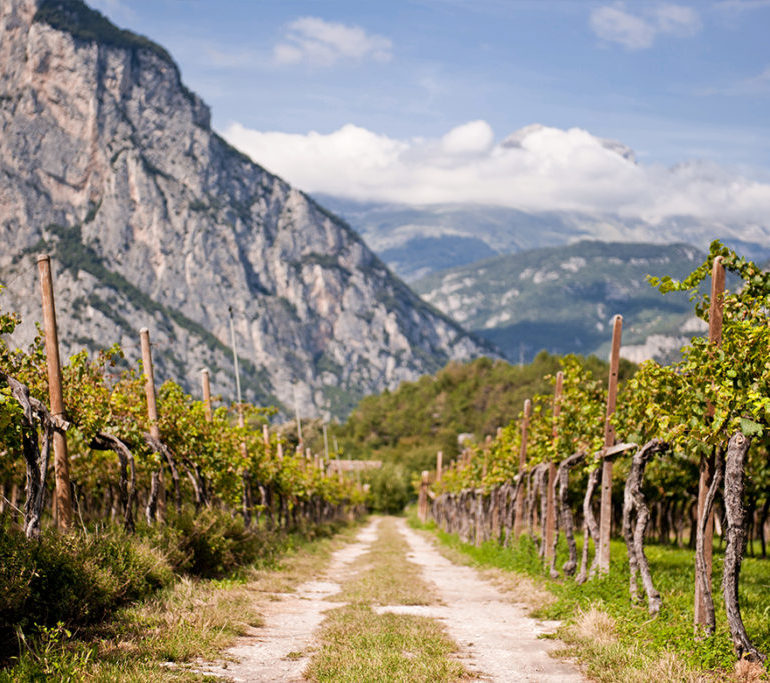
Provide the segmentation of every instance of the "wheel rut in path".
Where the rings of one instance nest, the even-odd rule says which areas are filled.
[[[403,519],[396,519],[397,527],[411,549],[406,558],[421,568],[423,581],[434,586],[441,604],[372,606],[373,611],[380,614],[388,612],[428,617],[441,622],[458,647],[457,657],[478,680],[501,682],[533,681],[551,683],[578,683],[586,680],[574,665],[551,657],[549,653],[560,645],[557,641],[537,637],[553,631],[556,622],[544,622],[528,617],[522,608],[510,602],[506,595],[480,576],[473,568],[454,564],[440,554],[426,537],[409,528]],[[259,606],[264,625],[252,628],[223,654],[230,660],[227,664],[203,664],[196,671],[239,682],[304,681],[303,673],[314,651],[314,637],[324,619],[324,612],[345,604],[328,599],[340,592],[340,587],[357,573],[352,563],[367,551],[377,538],[380,518],[376,518],[361,530],[354,541],[334,553],[318,579],[300,584],[294,593],[274,593],[270,601]]]
[[[351,563],[366,552],[377,537],[377,530],[381,517],[373,520],[357,534],[355,541],[334,552],[329,563],[318,579],[299,584],[295,592],[273,594],[271,601],[259,606],[264,625],[250,628],[224,655],[235,660],[224,665],[204,665],[199,672],[239,682],[305,681],[302,673],[309,661],[314,633],[323,620],[325,610],[339,607],[341,603],[328,601],[329,597],[338,593],[341,586],[352,574]]]
[[[572,683],[586,680],[573,664],[550,657],[549,652],[559,647],[558,641],[541,639],[537,636],[554,631],[554,623],[538,621],[527,616],[523,609],[510,602],[502,592],[479,576],[473,568],[454,564],[441,555],[425,537],[410,529],[402,518],[396,524],[412,549],[408,559],[422,567],[424,581],[434,584],[444,606],[389,606],[374,608],[378,613],[391,612],[431,617],[440,620],[460,648],[460,657],[467,668],[482,680],[506,682],[520,681],[557,682]]]

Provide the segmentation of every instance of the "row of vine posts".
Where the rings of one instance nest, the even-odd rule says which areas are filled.
[[[12,397],[21,408],[23,417],[22,446],[26,468],[26,501],[23,512],[25,533],[30,539],[39,536],[45,502],[50,453],[52,447],[54,477],[52,514],[57,530],[67,533],[73,526],[74,508],[66,434],[71,425],[67,420],[63,396],[61,363],[50,256],[41,254],[37,261],[42,300],[45,358],[47,368],[50,410],[38,397],[32,396],[28,387],[0,369],[0,377],[8,386]],[[152,473],[145,508],[147,523],[166,520],[167,473],[171,476],[176,508],[181,511],[180,474],[174,454],[161,438],[156,399],[156,389],[149,330],[144,327],[140,332],[143,375],[149,433],[144,435],[145,445],[160,458]],[[125,529],[134,531],[134,507],[138,504],[135,461],[128,444],[114,435],[99,431],[88,444],[91,449],[115,451],[120,461],[120,484],[118,488]],[[307,501],[298,502],[292,507],[294,525],[298,515],[318,523],[363,513],[360,494],[355,504],[332,504],[316,495]],[[273,525],[273,507],[269,494],[262,485],[252,486],[248,470],[245,466],[242,475],[241,513],[247,527],[251,524],[254,511],[266,510],[270,514],[269,521]],[[211,497],[206,490],[206,482],[194,464],[182,461],[192,486],[197,510],[203,502],[211,505]],[[212,401],[208,370],[203,368],[201,379],[206,422],[213,421]],[[286,500],[280,499],[276,513],[278,525],[290,526],[290,516]],[[245,429],[243,403],[236,405],[239,429]],[[301,435],[298,451],[303,457],[302,467],[312,456],[309,448],[305,455]],[[262,428],[265,451],[270,448],[270,436],[266,423]],[[283,462],[283,444],[278,440],[276,450],[277,461]],[[326,463],[315,455],[314,467],[325,471]],[[242,440],[241,453],[245,462],[247,446]],[[254,500],[254,488],[259,491],[259,503]]]
[[[589,453],[580,451],[558,462],[554,458],[528,468],[527,457],[528,432],[533,403],[527,398],[521,415],[518,475],[491,490],[468,488],[455,492],[432,492],[429,471],[423,471],[418,501],[418,516],[425,522],[430,516],[445,531],[458,534],[463,541],[478,544],[489,539],[507,544],[527,531],[537,541],[536,526],[540,517],[539,553],[553,578],[558,578],[555,555],[559,529],[565,533],[570,557],[563,567],[564,576],[575,576],[578,583],[610,572],[610,537],[612,526],[612,489],[613,461],[622,454],[633,453],[625,488],[621,529],[627,547],[630,571],[630,594],[636,603],[639,599],[637,579],[640,575],[651,615],[658,615],[662,598],[654,586],[643,544],[650,513],[642,489],[645,467],[654,455],[670,450],[669,444],[657,438],[643,444],[617,443],[612,418],[616,408],[622,325],[622,316],[614,316],[606,403],[601,468],[590,469],[582,507],[584,540],[579,572],[572,511],[566,500],[570,470],[584,462]],[[701,455],[697,502],[694,607],[695,635],[710,636],[716,631],[711,585],[714,530],[714,499],[723,480],[725,510],[727,521],[723,589],[728,622],[737,656],[755,661],[765,661],[766,656],[755,648],[745,632],[738,602],[738,583],[741,563],[746,544],[746,512],[743,504],[744,464],[751,439],[738,431],[729,438],[726,448],[716,447],[709,456]],[[718,255],[712,265],[708,339],[712,353],[718,352],[722,339],[723,305],[726,272]],[[553,435],[556,440],[564,374],[560,371],[556,376],[552,403]],[[438,452],[434,482],[441,486],[444,454]],[[598,525],[593,510],[592,501],[597,485],[601,492]],[[455,464],[470,463],[472,449],[465,449]],[[595,556],[588,568],[589,539],[594,542]],[[713,405],[708,405],[708,414],[713,418]]]

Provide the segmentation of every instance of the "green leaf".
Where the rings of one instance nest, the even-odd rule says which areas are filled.
[[[762,436],[763,432],[763,428],[762,425],[749,419],[745,418],[740,418],[740,428],[744,435],[749,436]]]

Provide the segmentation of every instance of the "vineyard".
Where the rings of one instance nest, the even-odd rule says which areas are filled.
[[[57,335],[49,258],[38,259],[42,288],[45,326],[29,349],[12,349],[6,341],[20,321],[14,314],[4,312],[0,318],[0,483],[1,536],[0,577],[6,597],[0,604],[3,653],[13,648],[14,627],[28,625],[41,629],[61,618],[89,622],[105,611],[92,608],[74,586],[65,585],[73,604],[59,608],[52,606],[66,599],[51,589],[66,562],[56,532],[74,550],[104,535],[106,549],[85,549],[74,564],[110,563],[109,554],[124,558],[113,563],[141,563],[142,557],[131,556],[128,538],[136,534],[155,539],[175,570],[211,577],[268,554],[281,537],[296,531],[307,532],[360,515],[365,496],[359,482],[327,470],[332,452],[314,456],[302,443],[290,443],[269,429],[271,410],[244,403],[222,404],[213,409],[206,370],[202,372],[202,400],[194,399],[172,380],[155,389],[149,330],[141,330],[142,363],[131,368],[117,345],[91,357],[83,350],[59,368]],[[123,585],[113,592],[122,600],[133,596]],[[119,525],[124,536],[110,535],[109,529]],[[115,581],[128,582],[120,566]],[[114,604],[101,595],[99,605]],[[97,567],[98,583],[106,572]]]
[[[766,582],[767,568],[750,567],[751,587],[740,584],[745,554],[765,558],[770,499],[770,319],[770,275],[715,241],[706,262],[682,282],[663,277],[652,282],[661,292],[689,291],[698,316],[709,324],[709,338],[694,338],[673,366],[646,361],[636,371],[619,361],[623,318],[615,316],[608,381],[601,363],[574,356],[539,358],[556,371],[529,385],[547,388],[526,400],[519,416],[484,440],[469,442],[453,461],[438,453],[435,476],[424,470],[419,486],[418,515],[469,547],[534,553],[537,573],[574,594],[601,595],[610,576],[629,573],[622,609],[647,607],[645,619],[656,622],[673,618],[668,603],[672,584],[687,585],[690,630],[699,643],[717,642],[727,631],[734,658],[764,665],[770,638],[766,617],[744,619],[747,603]],[[346,426],[335,427],[330,451],[325,427],[318,454],[305,446],[322,438],[297,425],[296,438],[279,434],[269,421],[274,410],[237,401],[230,404],[212,399],[206,370],[201,371],[201,399],[193,398],[172,380],[155,387],[150,330],[140,332],[141,362],[134,368],[117,345],[91,356],[83,350],[60,367],[50,261],[38,259],[45,325],[29,349],[8,345],[19,319],[7,312],[0,319],[0,579],[5,597],[0,604],[1,656],[5,658],[31,634],[44,640],[64,627],[94,624],[121,606],[153,594],[182,575],[216,578],[271,555],[291,533],[320,534],[328,526],[362,516],[368,499],[359,482],[331,466]],[[664,564],[657,549],[663,546],[683,548],[688,544],[694,553]],[[394,486],[389,463],[372,478],[373,488]],[[695,665],[725,670],[719,657]],[[725,290],[725,273],[732,273],[737,285]],[[447,370],[468,381],[457,367]]]
[[[527,399],[519,417],[484,443],[467,447],[451,465],[443,469],[441,453],[432,482],[425,471],[420,493],[420,515],[475,546],[490,540],[509,546],[523,535],[532,537],[549,576],[581,585],[620,569],[610,565],[610,532],[624,537],[630,574],[629,597],[634,604],[645,602],[653,619],[662,611],[662,598],[644,549],[646,540],[683,545],[687,538],[695,551],[692,590],[695,635],[707,641],[717,631],[712,576],[715,529],[723,552],[721,596],[736,658],[764,662],[768,654],[755,647],[756,638],[768,643],[767,622],[755,636],[747,632],[741,615],[741,566],[748,546],[757,542],[766,556],[766,530],[770,505],[770,463],[768,459],[770,412],[770,275],[715,241],[705,263],[684,280],[651,279],[662,292],[690,291],[697,315],[709,323],[709,338],[693,338],[676,364],[665,366],[645,361],[634,376],[618,388],[618,359],[622,318],[615,319],[609,382],[596,377],[573,355],[563,358],[561,371],[550,377],[552,392]],[[725,271],[738,276],[736,291],[724,291]],[[583,524],[582,554],[579,558],[575,518]],[[565,545],[563,565],[556,563],[560,543]],[[701,290],[711,275],[711,294]]]

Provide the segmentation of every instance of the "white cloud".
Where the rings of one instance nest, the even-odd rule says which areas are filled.
[[[476,120],[454,128],[441,138],[441,147],[446,153],[456,155],[479,153],[486,152],[492,145],[494,141],[494,134],[492,128],[486,121]]]
[[[641,14],[635,14],[627,10],[623,2],[596,8],[592,11],[589,20],[590,27],[598,37],[607,42],[617,43],[632,51],[651,47],[659,34],[668,34],[683,37],[692,36],[700,30],[701,24],[699,16],[695,10],[689,7],[672,4],[645,5]]]
[[[316,66],[331,66],[341,60],[359,60],[370,59],[382,62],[389,61],[392,56],[392,42],[386,37],[367,33],[364,29],[358,26],[326,21],[316,17],[301,17],[290,23],[282,42],[276,45],[273,52],[273,60],[280,65],[290,65],[304,62]]]
[[[679,5],[667,4],[656,6],[652,14],[657,23],[657,28],[660,33],[665,33],[685,37],[693,36],[701,29],[702,25],[699,17],[696,11],[692,8]]]
[[[752,221],[764,225],[770,212],[770,186],[713,164],[689,163],[672,168],[635,163],[633,152],[618,142],[602,140],[579,128],[565,130],[537,125],[528,126],[496,144],[491,127],[485,121],[475,121],[456,127],[441,138],[398,140],[349,124],[329,134],[311,132],[305,135],[250,130],[236,123],[228,127],[224,137],[259,163],[306,191],[360,199],[422,204],[449,203],[481,203],[530,210],[576,210],[594,213],[608,212],[655,222],[668,216],[690,215],[715,221]]]
[[[590,18],[590,25],[595,34],[600,38],[609,42],[616,42],[630,49],[641,49],[649,47],[653,44],[655,36],[655,29],[648,21],[630,14],[620,7],[616,6],[603,6],[592,11]]]

